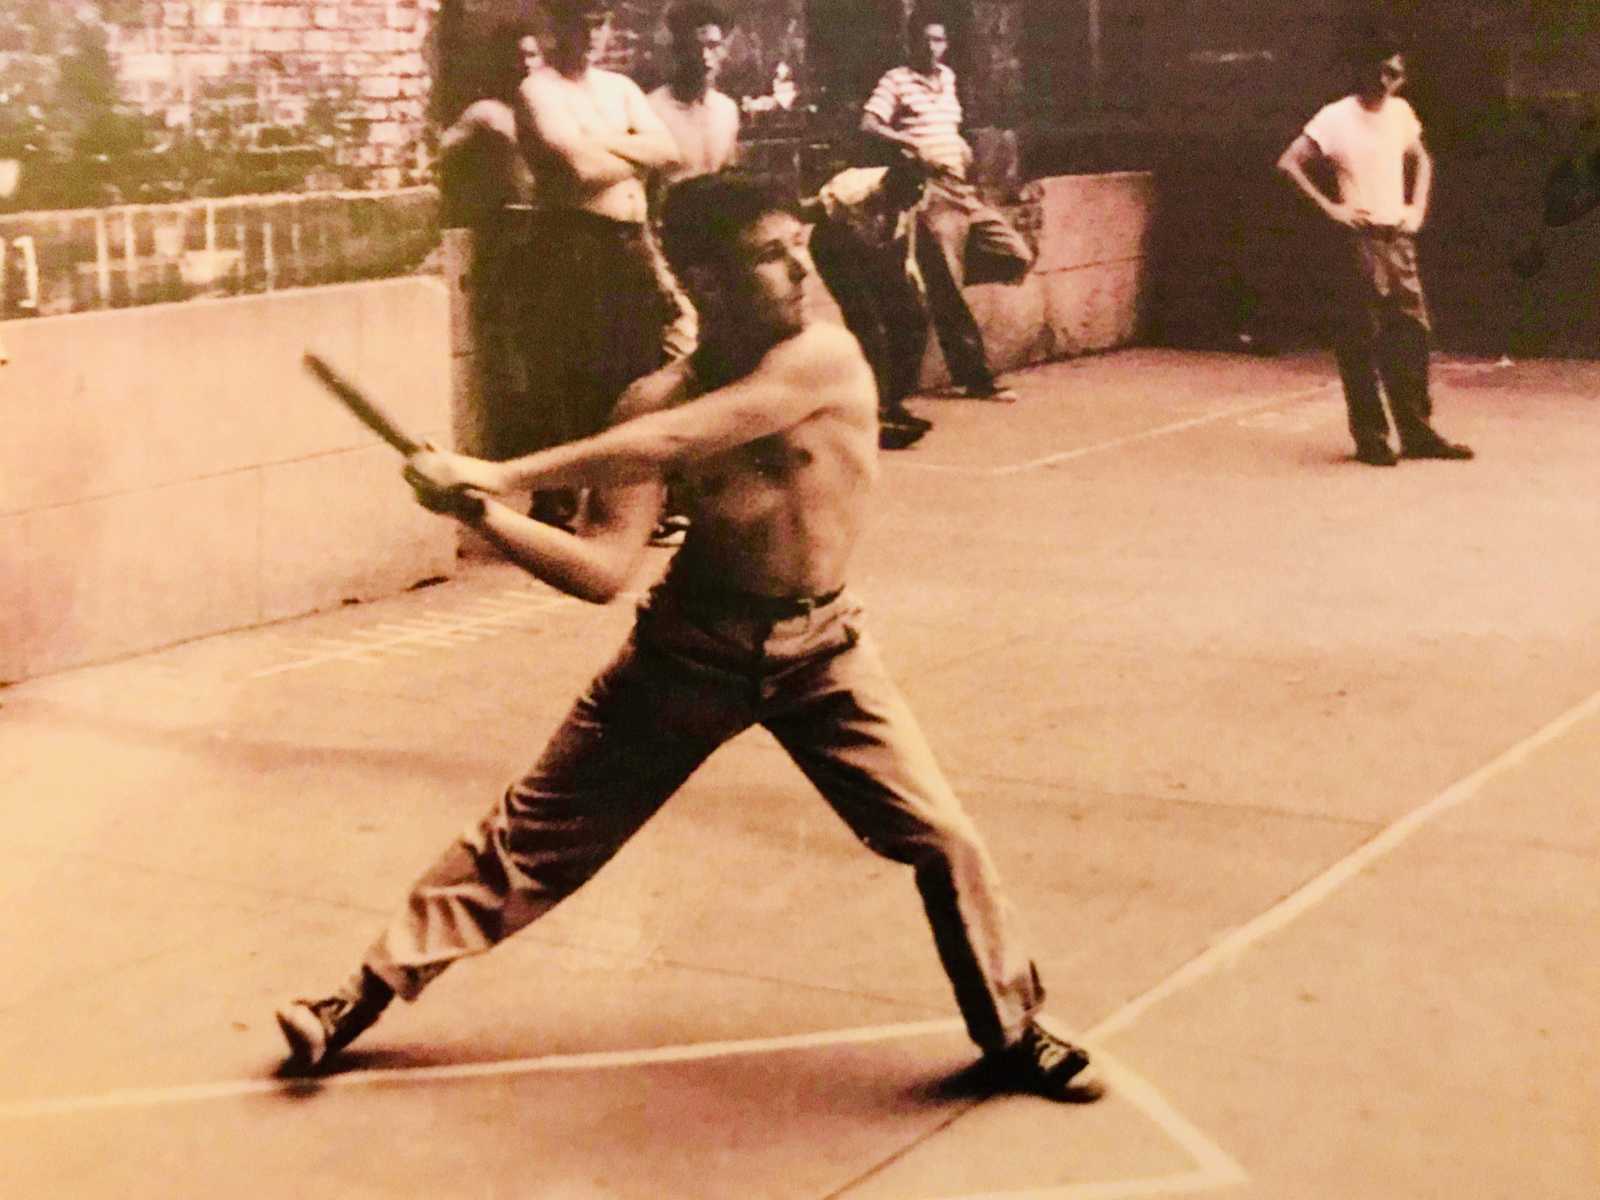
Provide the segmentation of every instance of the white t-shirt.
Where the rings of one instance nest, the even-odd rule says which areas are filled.
[[[1354,94],[1322,107],[1303,129],[1334,166],[1343,202],[1366,212],[1374,224],[1396,225],[1405,208],[1405,153],[1420,142],[1422,126],[1407,100],[1388,96],[1375,112],[1365,109]]]

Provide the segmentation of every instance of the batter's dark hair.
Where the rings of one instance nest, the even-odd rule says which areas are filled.
[[[769,177],[727,171],[686,179],[669,189],[662,207],[660,226],[662,249],[671,269],[680,276],[692,266],[728,261],[738,236],[764,216],[774,213],[797,214],[797,203],[791,191]]]
[[[706,26],[716,26],[726,32],[732,28],[733,22],[726,12],[715,5],[698,0],[688,0],[673,5],[666,14],[665,24],[675,41],[690,37],[699,29]]]

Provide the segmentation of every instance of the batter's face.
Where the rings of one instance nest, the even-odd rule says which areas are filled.
[[[786,336],[803,328],[809,291],[808,283],[815,271],[809,249],[810,228],[789,213],[775,212],[762,216],[740,234],[735,250],[735,280],[729,297],[737,311],[742,308],[761,328]]]

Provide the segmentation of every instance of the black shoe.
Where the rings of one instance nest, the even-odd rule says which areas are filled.
[[[1098,1083],[1083,1076],[1090,1063],[1090,1057],[1085,1050],[1048,1031],[1036,1022],[1030,1022],[1017,1042],[989,1055],[986,1060],[994,1083],[1001,1090],[1033,1094],[1057,1101],[1083,1101],[1097,1099],[1103,1090]]]
[[[992,381],[985,383],[958,386],[954,390],[955,395],[962,398],[986,400],[1003,403],[1015,403],[1018,399],[1018,393],[1010,387]]]
[[[1438,438],[1404,446],[1400,456],[1409,459],[1432,459],[1465,461],[1475,458],[1473,450],[1464,444],[1450,442],[1442,438]]]
[[[1354,457],[1356,461],[1374,466],[1391,467],[1397,465],[1398,458],[1387,442],[1377,441],[1358,444]]]
[[[395,994],[392,988],[364,966],[361,971],[332,996],[316,1000],[295,1000],[277,1011],[276,1018],[290,1048],[289,1065],[301,1069],[317,1067],[347,1045],[376,1021]]]
[[[899,450],[909,448],[922,438],[928,430],[924,427],[885,420],[880,422],[879,431],[879,447],[885,450]]]
[[[918,416],[902,406],[892,405],[885,408],[879,416],[883,424],[913,428],[925,433],[933,428],[933,422],[925,418]]]

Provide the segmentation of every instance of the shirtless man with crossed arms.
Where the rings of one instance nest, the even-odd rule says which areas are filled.
[[[410,458],[405,473],[423,504],[467,522],[531,574],[582,599],[607,602],[631,582],[664,501],[664,474],[682,478],[693,524],[667,572],[641,605],[633,635],[577,702],[535,766],[425,872],[344,988],[322,999],[295,1001],[277,1014],[298,1069],[316,1068],[374,1022],[396,993],[411,1001],[451,962],[489,949],[536,919],[594,875],[718,746],[756,723],[765,726],[868,848],[912,868],[942,961],[993,1086],[1063,1100],[1093,1098],[1082,1077],[1089,1055],[1040,1023],[1043,986],[1016,937],[994,865],[863,627],[861,608],[843,584],[877,474],[876,388],[856,340],[834,322],[812,320],[815,281],[804,226],[776,194],[754,183],[710,175],[681,183],[664,202],[662,244],[705,322],[702,347],[629,387],[608,431],[501,464],[427,449]],[[532,522],[493,497],[529,485],[588,487],[591,500],[575,535]]]
[[[522,331],[533,398],[521,429],[514,431],[504,452],[513,454],[590,435],[603,428],[622,389],[663,362],[662,329],[670,314],[647,229],[645,182],[652,172],[675,170],[682,158],[674,139],[632,79],[597,66],[608,44],[612,19],[605,0],[542,0],[538,33],[543,62],[529,73],[518,91],[518,137],[536,182],[530,239],[539,267],[529,273]],[[571,489],[540,489],[535,496],[534,515],[558,525],[572,521],[576,497]]]

